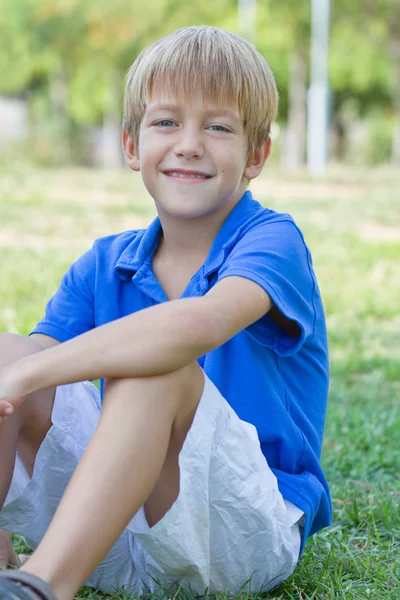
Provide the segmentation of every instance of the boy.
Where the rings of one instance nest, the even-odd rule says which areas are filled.
[[[277,92],[271,71],[252,45],[233,34],[209,27],[190,27],[176,32],[146,48],[131,68],[126,85],[123,148],[129,168],[140,172],[159,215],[146,230],[127,232],[101,239],[71,267],[30,338],[1,336],[0,424],[0,528],[23,535],[35,552],[19,571],[5,571],[0,580],[0,596],[69,599],[85,581],[107,592],[125,586],[138,594],[176,580],[199,593],[228,589],[235,595],[244,583],[249,591],[269,590],[291,574],[308,536],[331,522],[329,490],[319,463],[328,391],[327,344],[323,309],[308,249],[291,217],[262,208],[245,188],[260,173],[270,152],[270,125],[277,113]],[[101,400],[88,380],[103,378]]]

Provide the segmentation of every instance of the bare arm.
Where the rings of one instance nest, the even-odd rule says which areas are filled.
[[[60,342],[54,338],[51,337],[46,335],[40,334],[33,334],[29,337],[39,343],[42,347],[43,349],[47,349],[57,345],[61,343]]]
[[[9,375],[9,380],[14,383],[14,389],[6,390],[1,394],[1,372],[0,377],[0,399],[12,398],[13,394],[22,395],[47,387],[101,377],[118,378],[146,377],[170,372],[185,366],[204,354],[219,346],[267,313],[272,306],[270,298],[262,288],[252,281],[238,277],[231,277],[221,280],[205,297],[175,300],[146,309],[102,326],[64,343],[14,363],[14,372]]]

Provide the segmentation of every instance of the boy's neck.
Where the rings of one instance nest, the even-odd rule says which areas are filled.
[[[163,234],[161,238],[158,253],[168,257],[173,260],[182,261],[188,261],[196,263],[201,259],[201,265],[205,260],[217,235],[226,219],[239,202],[243,194],[241,192],[235,200],[228,205],[225,205],[220,211],[194,218],[182,219],[177,219],[161,211],[158,212],[162,227]]]
[[[153,256],[152,267],[154,274],[169,300],[180,298],[194,274],[198,271],[205,262],[218,231],[207,231],[207,235],[201,230],[194,231],[192,227],[187,227],[187,224],[183,224],[178,231],[172,230],[162,221],[163,232],[160,238],[158,246]]]
[[[162,237],[161,237],[158,251],[164,255],[168,255],[172,259],[183,260],[189,260],[203,257],[203,263],[207,256],[220,227],[206,230],[201,228],[193,227],[193,223],[181,222],[178,227],[169,227],[169,223],[165,219],[161,219],[162,229]]]
[[[169,216],[160,214],[160,218],[163,234],[160,240],[158,252],[168,257],[172,260],[194,262],[204,262],[208,255],[212,245],[222,225],[228,215],[222,214],[217,218],[210,220],[209,216],[193,219],[177,220],[169,218]]]

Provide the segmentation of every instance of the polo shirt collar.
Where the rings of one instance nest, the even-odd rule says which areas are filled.
[[[246,224],[259,212],[264,209],[258,202],[254,200],[250,191],[246,191],[241,199],[228,216],[218,233],[214,241],[208,256],[204,264],[204,274],[206,277],[220,268],[224,261],[229,250],[239,237]]]
[[[243,228],[249,220],[253,218],[263,207],[254,200],[250,191],[246,191],[241,199],[228,216],[218,232],[203,267],[203,273],[205,277],[217,270],[223,263],[228,250],[240,235]],[[140,269],[144,263],[150,262],[158,244],[161,231],[161,223],[159,217],[156,217],[145,230],[139,231],[135,238],[121,254],[116,263],[115,268],[119,276],[123,279],[127,279]]]
[[[138,232],[134,239],[125,249],[121,254],[115,265],[115,270],[122,279],[127,279],[140,269],[144,263],[151,259],[158,244],[161,231],[161,224],[158,215],[150,224],[147,228]]]

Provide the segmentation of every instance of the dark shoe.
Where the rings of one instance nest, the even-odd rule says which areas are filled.
[[[26,572],[17,570],[9,570],[0,572],[0,600],[56,600],[55,596],[48,584],[36,576]]]

